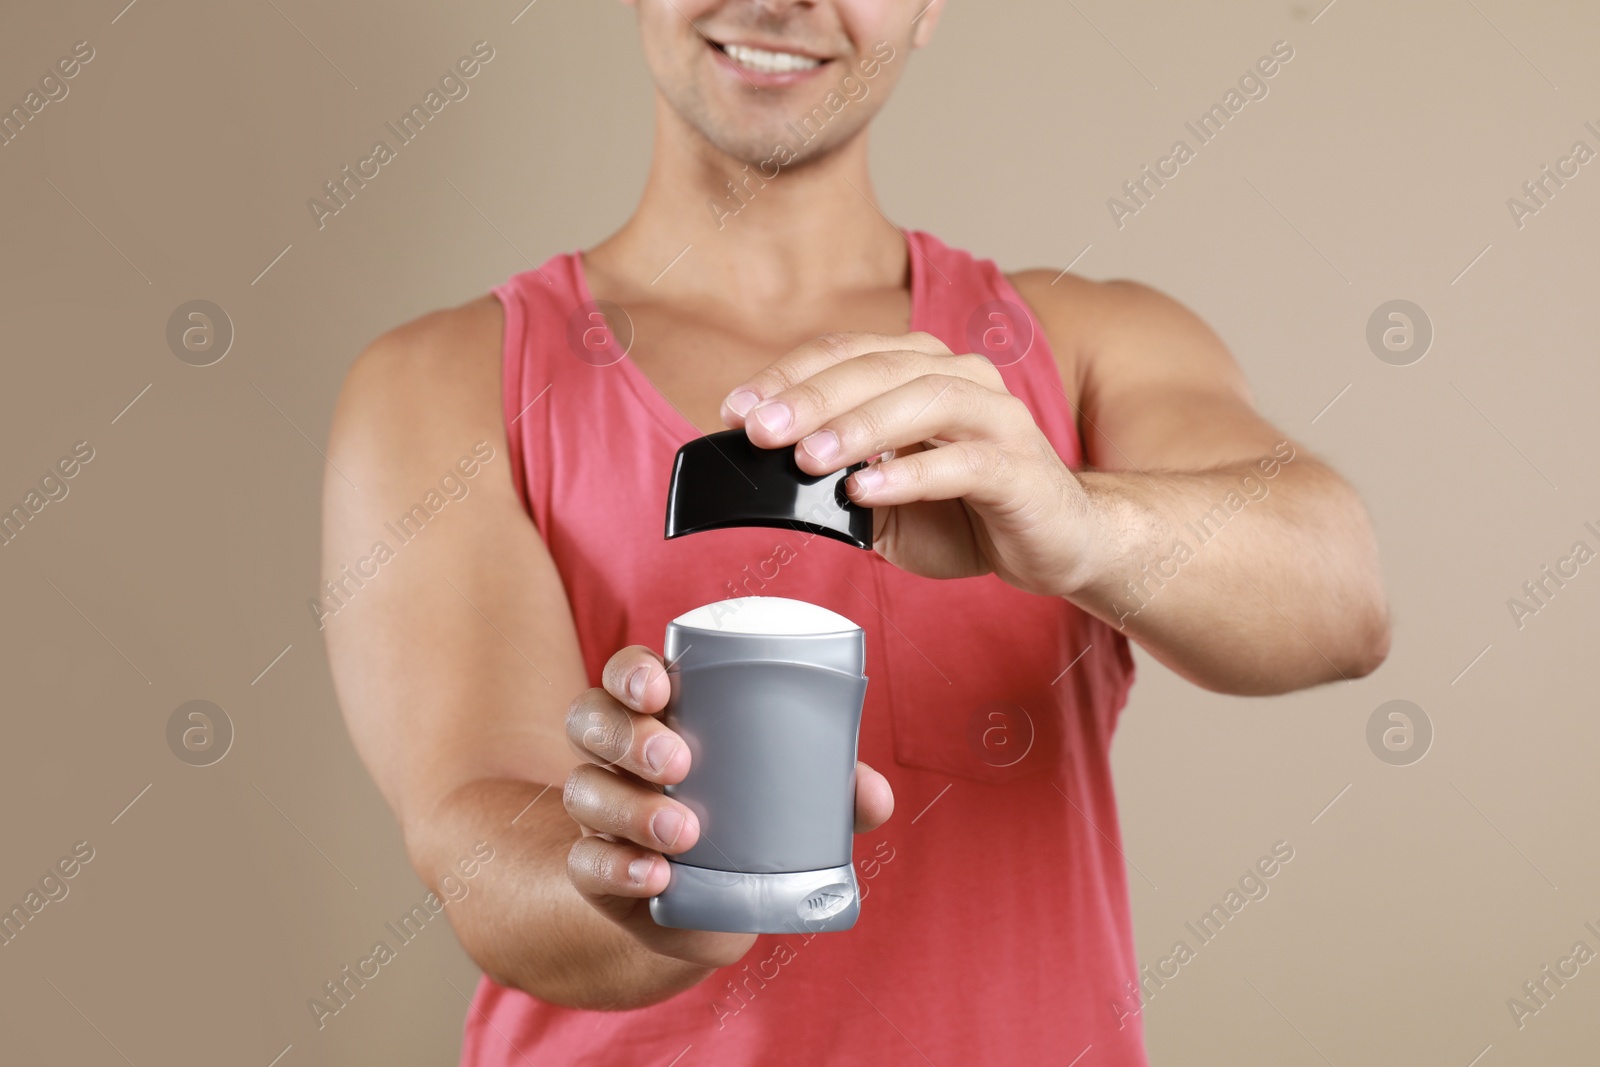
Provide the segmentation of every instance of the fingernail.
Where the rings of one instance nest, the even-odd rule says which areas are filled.
[[[643,750],[644,759],[652,771],[659,774],[669,762],[676,750],[678,743],[676,739],[665,734],[656,734],[645,743]]]
[[[767,430],[775,434],[780,434],[786,431],[793,422],[793,412],[787,404],[779,401],[770,401],[760,405],[754,409],[754,416]]]
[[[640,666],[631,673],[627,682],[627,689],[630,697],[635,704],[641,704],[645,691],[649,675],[649,666]]]
[[[655,837],[669,847],[675,844],[684,827],[684,817],[675,810],[668,808],[660,811],[652,818],[651,825],[652,832]]]
[[[839,452],[840,444],[837,434],[833,430],[824,429],[807,436],[801,443],[807,452],[819,461],[828,462]]]
[[[755,404],[759,403],[760,397],[752,391],[745,389],[740,389],[729,395],[725,401],[730,410],[741,417],[745,416]]]
[[[881,487],[884,481],[884,475],[875,463],[866,467],[857,472],[854,476],[858,488],[862,491],[869,492]]]
[[[629,877],[634,884],[644,885],[653,869],[654,863],[653,858],[639,858],[629,863],[628,868]]]

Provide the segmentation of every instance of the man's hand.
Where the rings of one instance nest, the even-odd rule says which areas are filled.
[[[1215,334],[1182,305],[1148,288],[1125,283],[1073,283],[1058,290],[1046,272],[1027,272],[1016,281],[1059,339],[1063,400],[1074,408],[1089,470],[1071,471],[994,365],[980,354],[955,354],[932,335],[829,334],[803,344],[733,390],[722,403],[723,420],[763,448],[793,447],[800,469],[820,475],[884,455],[846,481],[850,498],[875,510],[874,548],[903,570],[938,579],[994,574],[1026,592],[1061,596],[1130,635],[1167,666],[1200,685],[1224,692],[1266,694],[1369,673],[1387,656],[1389,629],[1372,529],[1357,494],[1334,471],[1294,445],[1255,411],[1240,369]],[[1213,536],[1224,520],[1228,536]]]
[[[932,334],[829,334],[800,346],[733,391],[723,402],[722,415],[729,427],[743,426],[753,443],[766,449],[794,445],[797,464],[808,473],[825,474],[884,453],[893,454],[850,476],[846,490],[855,502],[875,509],[874,540],[877,551],[901,568],[927,577],[952,578],[995,573],[1006,582],[1030,592],[1069,596],[1085,585],[1115,546],[1111,532],[1080,483],[1038,427],[1025,403],[1008,391],[997,368],[981,354],[954,354]]]
[[[683,853],[697,842],[700,829],[693,811],[662,793],[659,786],[681,782],[691,768],[689,747],[658,718],[670,695],[670,684],[661,658],[644,646],[630,646],[615,653],[603,668],[602,687],[587,690],[571,703],[566,719],[568,741],[584,762],[568,775],[564,795],[565,809],[582,829],[583,837],[573,845],[568,857],[568,878],[586,901],[654,953],[703,966],[724,966],[741,958],[756,935],[671,929],[657,926],[649,915],[647,899],[664,891],[671,875],[662,855]],[[894,799],[887,780],[878,772],[858,762],[856,781],[856,832],[867,832],[887,821]]]

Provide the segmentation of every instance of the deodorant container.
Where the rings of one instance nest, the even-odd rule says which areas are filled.
[[[664,927],[758,933],[838,931],[852,927],[859,914],[858,888],[851,860],[858,733],[866,685],[864,632],[846,617],[811,603],[778,597],[744,597],[715,602],[688,612],[668,624],[664,647],[671,692],[664,720],[689,746],[692,767],[684,780],[664,791],[693,811],[699,820],[700,836],[693,848],[668,858],[671,874],[667,888],[649,902],[653,920]]]

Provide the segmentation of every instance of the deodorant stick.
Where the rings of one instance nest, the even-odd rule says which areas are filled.
[[[649,904],[653,920],[664,927],[753,933],[820,932],[850,929],[859,915],[858,887],[851,860],[858,733],[866,685],[864,631],[832,610],[798,600],[759,596],[724,600],[689,611],[667,625],[664,648],[671,691],[664,722],[682,737],[691,752],[691,768],[683,781],[664,790],[693,811],[699,820],[700,836],[693,848],[669,858],[670,882]]]

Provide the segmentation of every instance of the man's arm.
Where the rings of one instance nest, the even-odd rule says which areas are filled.
[[[402,826],[407,852],[419,876],[434,890],[479,841],[491,842],[495,857],[473,877],[468,894],[445,909],[473,960],[495,979],[553,1002],[589,1008],[631,1007],[662,999],[701,980],[720,959],[694,963],[651,951],[583,899],[569,876],[569,856],[581,832],[563,807],[563,783],[578,760],[567,740],[566,711],[588,685],[565,592],[545,545],[516,498],[500,408],[501,310],[489,297],[456,310],[427,316],[374,342],[351,370],[334,416],[324,494],[323,573],[342,590],[323,621],[336,688],[355,746]]]
[[[1179,303],[1145,286],[1123,280],[1100,284],[1031,270],[1012,277],[1051,337],[1078,337],[1079,344],[1056,348],[1063,370],[1073,384],[1088,466],[1078,478],[1111,528],[1118,550],[1100,561],[1091,578],[1070,599],[1126,632],[1178,674],[1209,689],[1244,694],[1274,693],[1372,672],[1388,655],[1389,623],[1375,541],[1365,509],[1347,482],[1260,417],[1238,366],[1214,332]]]

